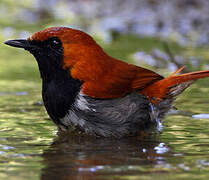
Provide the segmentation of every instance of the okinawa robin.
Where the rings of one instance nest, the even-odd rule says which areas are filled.
[[[172,103],[175,99],[177,95],[181,93],[197,79],[202,78],[209,77],[209,70],[205,71],[200,71],[178,75],[182,68],[166,78],[150,70],[127,63],[116,59],[106,54],[102,48],[95,42],[91,36],[81,31],[65,27],[52,27],[36,33],[26,40],[21,39],[5,41],[6,44],[14,47],[23,48],[31,53],[35,57],[38,64],[42,80],[42,95],[44,104],[50,117],[57,125],[62,130],[72,129],[77,129],[87,134],[106,137],[121,137],[127,135],[134,135],[139,131],[158,123],[172,107]]]

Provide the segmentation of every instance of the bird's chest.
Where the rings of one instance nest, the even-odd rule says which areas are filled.
[[[70,76],[64,77],[66,76],[60,76],[63,78],[59,78],[59,75],[58,78],[55,78],[50,81],[44,82],[43,80],[42,95],[43,100],[47,111],[52,120],[57,124],[61,123],[59,119],[64,117],[70,109],[75,100],[75,98],[80,90],[82,84],[80,81],[72,79]]]

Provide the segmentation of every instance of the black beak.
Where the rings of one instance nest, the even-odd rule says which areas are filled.
[[[31,45],[31,44],[28,40],[22,39],[19,39],[15,40],[9,40],[4,43],[7,44],[7,45],[19,48],[23,48],[27,50],[33,48],[34,46],[35,45]]]

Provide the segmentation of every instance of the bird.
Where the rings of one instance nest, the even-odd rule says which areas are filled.
[[[169,110],[173,108],[173,103],[177,96],[180,94],[196,80],[202,78],[209,77],[209,70],[180,74],[184,67],[179,69],[168,77],[164,77],[159,74],[145,68],[130,64],[112,57],[105,52],[96,42],[92,37],[83,31],[66,27],[50,27],[35,33],[27,39],[6,40],[5,44],[18,48],[22,48],[30,52],[36,59],[39,69],[42,82],[42,98],[47,112],[49,116],[58,127],[59,131],[77,131],[83,134],[98,137],[113,137],[120,138],[126,136],[135,136],[143,130],[158,126]]]

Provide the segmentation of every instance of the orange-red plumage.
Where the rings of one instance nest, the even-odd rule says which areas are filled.
[[[161,76],[151,71],[147,70],[143,68],[137,67],[133,65],[107,57],[112,62],[108,67],[105,63],[103,66],[95,66],[95,70],[99,68],[103,73],[95,79],[91,80],[86,80],[83,86],[83,92],[88,95],[92,97],[99,98],[117,98],[122,97],[125,95],[134,91],[138,91],[149,85],[150,83],[158,80],[163,78]],[[141,77],[140,79],[138,78]]]
[[[179,93],[175,94],[176,97],[179,94],[191,84],[196,80],[202,78],[209,77],[209,70],[206,71],[200,71],[177,75],[175,73],[167,78],[163,79],[152,84],[146,88],[141,91],[141,93],[148,97],[152,102],[156,103],[166,98],[172,97],[172,91],[175,91],[174,87],[184,83],[188,83],[185,88],[181,90],[180,88]]]
[[[133,91],[140,90],[144,88],[151,83],[163,78],[163,77],[152,71],[123,62],[113,58],[106,54],[103,50],[89,35],[85,34],[81,31],[76,30],[68,28],[60,27],[62,28],[50,28],[39,32],[35,34],[28,39],[32,40],[36,40],[43,41],[51,37],[59,37],[62,41],[64,48],[64,68],[69,68],[71,72],[72,77],[79,80],[84,81],[83,88],[83,92],[87,95],[97,98],[115,98],[122,97],[128,93]]]
[[[28,39],[31,40],[36,40],[43,41],[51,37],[59,37],[63,43],[64,51],[64,63],[63,67],[70,70],[72,77],[79,80],[84,81],[83,88],[83,92],[87,95],[96,98],[118,98],[123,96],[134,91],[137,91],[147,96],[151,99],[161,99],[166,98],[170,87],[180,84],[184,82],[194,80],[205,77],[209,77],[209,71],[202,71],[180,75],[173,75],[165,79],[161,76],[153,71],[123,62],[113,58],[106,54],[100,46],[90,36],[85,33],[81,31],[63,27],[53,27],[36,33]]]

